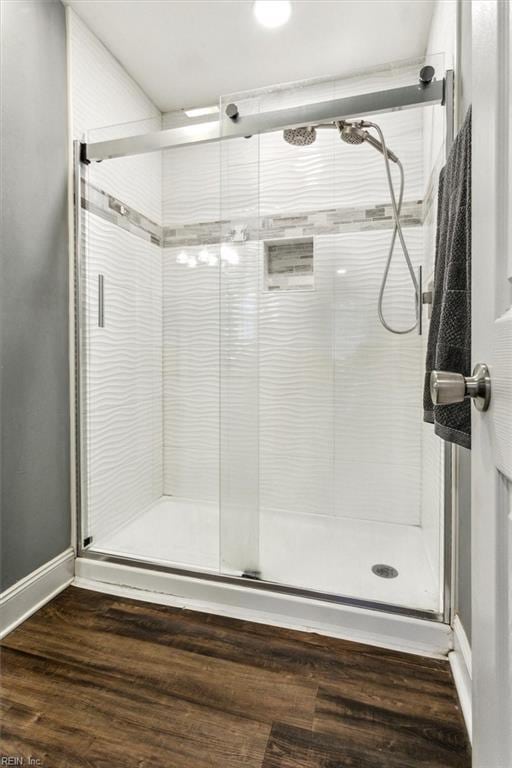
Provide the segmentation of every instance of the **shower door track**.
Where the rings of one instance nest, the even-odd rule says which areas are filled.
[[[220,119],[184,127],[157,131],[135,136],[92,143],[83,143],[81,147],[81,162],[89,163],[192,145],[216,142],[236,138],[247,138],[269,132],[319,123],[379,114],[421,106],[446,105],[449,99],[450,80],[454,74],[448,70],[444,79],[422,83],[331,100],[298,107],[294,107],[248,116],[239,115],[236,119]]]
[[[198,571],[185,567],[148,562],[143,559],[103,553],[98,551],[82,550],[80,557],[111,564],[125,566],[210,582],[247,588],[257,591],[311,599],[343,606],[394,614],[424,620],[439,622],[443,621],[443,615],[435,612],[357,598],[346,597],[311,589],[296,587],[276,582],[255,579],[203,570]]]
[[[360,95],[238,119],[222,127],[220,121],[198,125],[193,138],[189,128],[170,129],[144,135],[89,144],[74,141],[74,289],[75,293],[74,326],[75,366],[74,370],[75,414],[75,436],[74,455],[76,500],[76,551],[77,557],[171,574],[200,580],[241,586],[245,588],[317,600],[346,606],[450,624],[453,617],[452,586],[454,582],[454,561],[453,518],[458,499],[458,489],[454,482],[457,473],[451,470],[458,456],[449,443],[444,443],[443,554],[443,612],[439,613],[372,601],[269,582],[148,562],[142,559],[129,558],[95,552],[84,546],[82,527],[83,511],[86,507],[86,488],[84,483],[86,459],[82,434],[82,405],[85,401],[81,371],[81,253],[82,238],[81,215],[82,164],[193,144],[198,144],[264,133],[326,120],[333,120],[400,110],[418,106],[443,105],[446,109],[446,123],[445,146],[447,156],[454,137],[454,70],[447,70],[442,80]]]

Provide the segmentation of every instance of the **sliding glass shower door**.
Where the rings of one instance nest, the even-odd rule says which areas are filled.
[[[443,457],[440,442],[422,421],[422,387],[426,334],[392,334],[379,323],[377,302],[393,227],[383,156],[369,145],[351,146],[341,141],[337,129],[319,129],[314,143],[298,147],[285,141],[281,132],[182,147],[106,161],[83,168],[80,325],[82,465],[82,545],[86,555],[118,558],[192,572],[255,580],[314,594],[411,609],[436,617],[442,612],[443,516]],[[412,265],[428,279],[433,265],[434,183],[444,148],[432,151],[437,106],[372,116],[404,165],[406,184],[401,218]],[[246,114],[329,100],[380,86],[380,74],[222,98],[219,107],[222,122],[230,101]],[[400,329],[414,321],[415,299],[401,249],[396,247],[384,300],[385,318]],[[418,63],[395,71],[393,85],[409,83]],[[162,128],[182,127],[186,119],[183,113],[164,114]],[[109,130],[109,136],[142,133],[150,127],[137,125]]]
[[[370,146],[351,146],[341,142],[337,130],[319,129],[312,145],[292,146],[277,132],[220,144],[222,240],[232,259],[221,262],[220,285],[221,319],[221,483],[220,487],[221,571],[329,594],[341,594],[362,600],[402,605],[436,613],[440,610],[443,503],[441,445],[421,419],[425,335],[389,333],[378,320],[377,302],[392,233],[392,215],[383,157]],[[390,148],[399,155],[405,169],[406,182],[402,217],[406,242],[415,271],[432,269],[428,225],[425,221],[424,110],[372,116],[381,125]],[[231,101],[245,114],[334,99],[358,84],[329,82],[296,89],[227,97],[221,104],[221,114]],[[415,323],[415,296],[401,249],[396,247],[382,307],[389,323],[400,329]]]

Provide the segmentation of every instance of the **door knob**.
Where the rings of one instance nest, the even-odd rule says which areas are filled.
[[[479,363],[474,367],[472,376],[466,377],[458,373],[443,371],[432,371],[430,379],[430,391],[432,400],[435,405],[444,405],[462,402],[467,397],[471,397],[477,409],[485,412],[489,406],[491,394],[491,382],[488,368],[485,364]]]

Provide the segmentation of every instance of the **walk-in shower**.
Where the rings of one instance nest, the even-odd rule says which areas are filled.
[[[92,132],[76,148],[76,252],[78,548],[82,557],[241,586],[437,619],[446,618],[449,609],[450,515],[449,453],[422,422],[422,393],[425,344],[421,321],[428,322],[419,272],[427,279],[432,271],[435,179],[452,133],[452,76],[418,82],[418,62],[345,80],[328,80],[221,98],[218,117],[194,125],[181,113],[164,114],[161,131],[133,125]],[[433,136],[445,114],[445,134]]]

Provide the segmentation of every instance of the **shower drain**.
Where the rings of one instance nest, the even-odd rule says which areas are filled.
[[[398,576],[398,570],[392,566],[385,564],[374,564],[371,569],[374,574],[382,578],[390,579]]]

